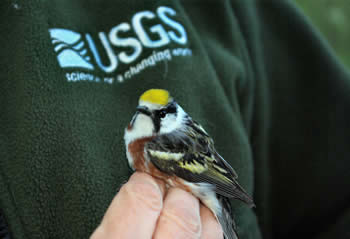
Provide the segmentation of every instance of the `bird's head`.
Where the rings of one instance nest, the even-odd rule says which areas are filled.
[[[168,91],[161,89],[150,89],[145,92],[140,96],[139,101],[136,111],[131,121],[126,129],[125,136],[129,142],[139,138],[151,136],[155,136],[161,134],[169,133],[180,128],[184,127],[185,120],[188,116],[184,111],[173,99],[170,95]]]

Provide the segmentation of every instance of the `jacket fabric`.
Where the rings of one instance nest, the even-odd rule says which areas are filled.
[[[132,173],[127,163],[123,138],[124,129],[131,119],[141,93],[150,88],[166,88],[181,106],[207,130],[214,140],[218,151],[238,173],[240,184],[254,197],[256,208],[250,208],[238,201],[231,201],[240,238],[348,238],[347,223],[350,219],[350,160],[350,127],[350,89],[349,74],[336,58],[327,44],[295,6],[286,0],[164,1],[59,0],[45,1],[3,0],[0,4],[0,57],[0,210],[3,215],[2,231],[15,239],[26,238],[88,238],[101,220],[108,206],[120,187]]]

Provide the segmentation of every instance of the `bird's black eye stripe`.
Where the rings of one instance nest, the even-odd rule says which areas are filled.
[[[153,116],[153,120],[155,127],[155,132],[159,132],[160,128],[160,123],[162,118],[163,118],[168,114],[175,114],[176,116],[177,110],[175,103],[170,103],[167,107],[159,110],[155,111]]]
[[[167,112],[164,110],[162,110],[158,112],[159,119],[160,118],[164,118],[166,116]]]
[[[171,103],[171,105],[170,103],[166,109],[167,113],[176,113],[177,111],[176,105],[173,103]]]
[[[156,114],[160,117],[158,118],[163,118],[167,115],[166,114],[172,113],[176,113],[177,111],[176,105],[173,103],[170,104],[165,108],[157,111]]]

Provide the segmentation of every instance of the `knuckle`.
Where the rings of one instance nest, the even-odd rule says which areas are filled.
[[[198,238],[201,232],[201,225],[199,221],[195,220],[191,220],[184,215],[187,213],[184,213],[179,210],[169,210],[165,212],[163,212],[163,220],[171,221],[171,224],[175,224],[179,229],[180,230],[188,235],[189,236],[185,238]]]
[[[182,202],[178,202],[170,205],[167,208],[167,210],[163,210],[162,213],[165,220],[171,221],[172,224],[176,224],[177,227],[184,232],[185,232],[190,235],[190,238],[198,238],[201,232],[201,224],[199,215],[196,214],[195,210],[191,209],[188,208],[181,205]]]
[[[161,211],[161,210],[163,206],[163,201],[161,192],[155,182],[151,182],[151,180],[145,180],[142,182],[130,182],[124,185],[122,189],[130,198],[131,201],[134,202],[137,207],[141,207],[143,206],[153,211]]]

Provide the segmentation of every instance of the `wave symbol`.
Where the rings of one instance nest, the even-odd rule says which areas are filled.
[[[88,51],[85,47],[85,43],[82,39],[81,34],[74,32],[70,30],[57,28],[48,29],[52,40],[52,44],[54,45],[54,49],[57,54],[57,58],[60,66],[63,68],[72,67],[76,67],[85,68],[91,70],[95,69],[93,65],[92,65],[90,56],[88,55]]]

